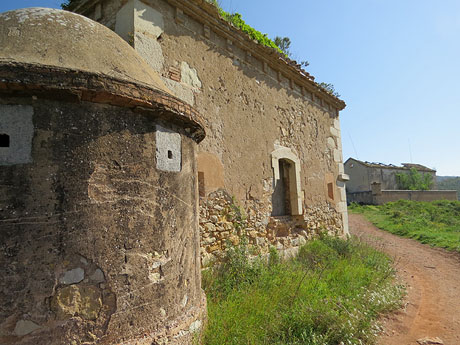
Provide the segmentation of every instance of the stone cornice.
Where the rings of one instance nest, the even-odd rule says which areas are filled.
[[[170,4],[176,8],[176,21],[180,23],[181,19],[180,17],[184,14],[207,26],[218,35],[228,40],[232,44],[249,53],[255,58],[266,64],[286,77],[291,83],[296,83],[304,90],[324,100],[338,110],[343,110],[346,106],[345,102],[334,96],[322,88],[309,73],[301,69],[299,65],[294,61],[287,58],[272,48],[267,47],[250,38],[250,36],[221,18],[216,7],[204,0],[165,0]],[[102,0],[83,0],[69,9],[75,12],[83,14],[88,14],[89,10]]]
[[[146,85],[136,83],[121,79],[110,77],[106,75],[51,66],[0,61],[0,94],[8,95],[13,97],[34,96],[49,99],[56,99],[60,101],[75,102],[85,101],[95,103],[99,103],[130,108],[139,113],[160,118],[184,128],[190,137],[199,142],[204,139],[205,133],[202,118],[196,110],[179,99],[158,89],[154,89]]]
[[[256,41],[250,38],[248,34],[235,27],[222,18],[220,16],[216,7],[204,0],[165,0],[173,6],[180,9],[190,17],[208,26],[219,35],[229,40],[235,45],[239,46],[243,50],[251,53],[252,56],[270,65],[274,70],[279,71],[290,80],[295,82],[308,91],[319,96],[335,107],[339,110],[345,109],[346,103],[332,95],[319,86],[308,72],[302,70],[296,62],[287,58],[275,50],[260,44]]]
[[[81,0],[80,2],[74,3],[69,6],[69,10],[76,13],[83,14],[87,14],[85,13],[96,5],[96,4],[101,2],[101,0]]]

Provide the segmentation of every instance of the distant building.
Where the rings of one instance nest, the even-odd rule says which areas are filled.
[[[350,157],[344,164],[344,168],[345,172],[350,178],[346,185],[347,199],[348,203],[355,202],[365,204],[383,204],[387,202],[403,199],[421,201],[430,201],[443,199],[452,200],[457,200],[457,191],[435,190],[436,186],[436,171],[419,164],[402,163],[402,166],[390,165],[379,163],[364,162]],[[430,174],[433,181],[432,190],[399,190],[397,179],[397,174],[403,173],[407,173],[414,167],[420,174]]]
[[[436,177],[436,170],[431,169],[419,164],[403,163],[401,167],[395,165],[370,162],[364,162],[350,157],[344,164],[345,173],[349,175],[350,179],[346,184],[346,189],[347,193],[370,191],[372,183],[380,183],[383,190],[399,190],[396,175],[400,173],[408,173],[411,168],[415,168],[419,172],[423,174],[428,174],[432,175],[434,184],[435,183]],[[433,189],[436,187],[433,184]]]

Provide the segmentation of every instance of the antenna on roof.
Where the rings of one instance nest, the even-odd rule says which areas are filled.
[[[412,154],[410,140],[408,137],[409,152],[410,154],[410,162],[413,163]]]
[[[360,160],[359,159],[355,146],[349,131],[347,131],[350,141],[351,141],[352,145],[356,158],[356,159]]]

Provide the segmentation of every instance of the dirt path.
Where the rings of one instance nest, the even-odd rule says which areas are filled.
[[[394,258],[399,276],[407,287],[408,295],[405,308],[388,317],[384,321],[385,330],[379,341],[379,345],[417,345],[416,340],[427,337],[433,338],[439,337],[445,345],[460,345],[460,256],[438,249],[434,249],[413,240],[402,238],[381,230],[377,228],[360,215],[351,214],[349,217],[350,229],[351,234],[361,237],[362,240],[387,253]]]

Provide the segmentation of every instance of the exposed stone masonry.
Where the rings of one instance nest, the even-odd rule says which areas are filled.
[[[206,267],[214,262],[218,262],[225,256],[225,252],[229,247],[239,245],[242,240],[247,240],[254,254],[265,254],[269,252],[270,247],[275,247],[279,252],[289,255],[296,250],[308,240],[313,238],[321,233],[326,233],[332,235],[342,235],[341,215],[331,206],[327,204],[313,207],[305,207],[305,214],[301,216],[270,217],[271,207],[258,200],[247,200],[244,210],[237,205],[234,199],[225,190],[219,190],[200,199],[200,222],[201,252],[202,268]]]

